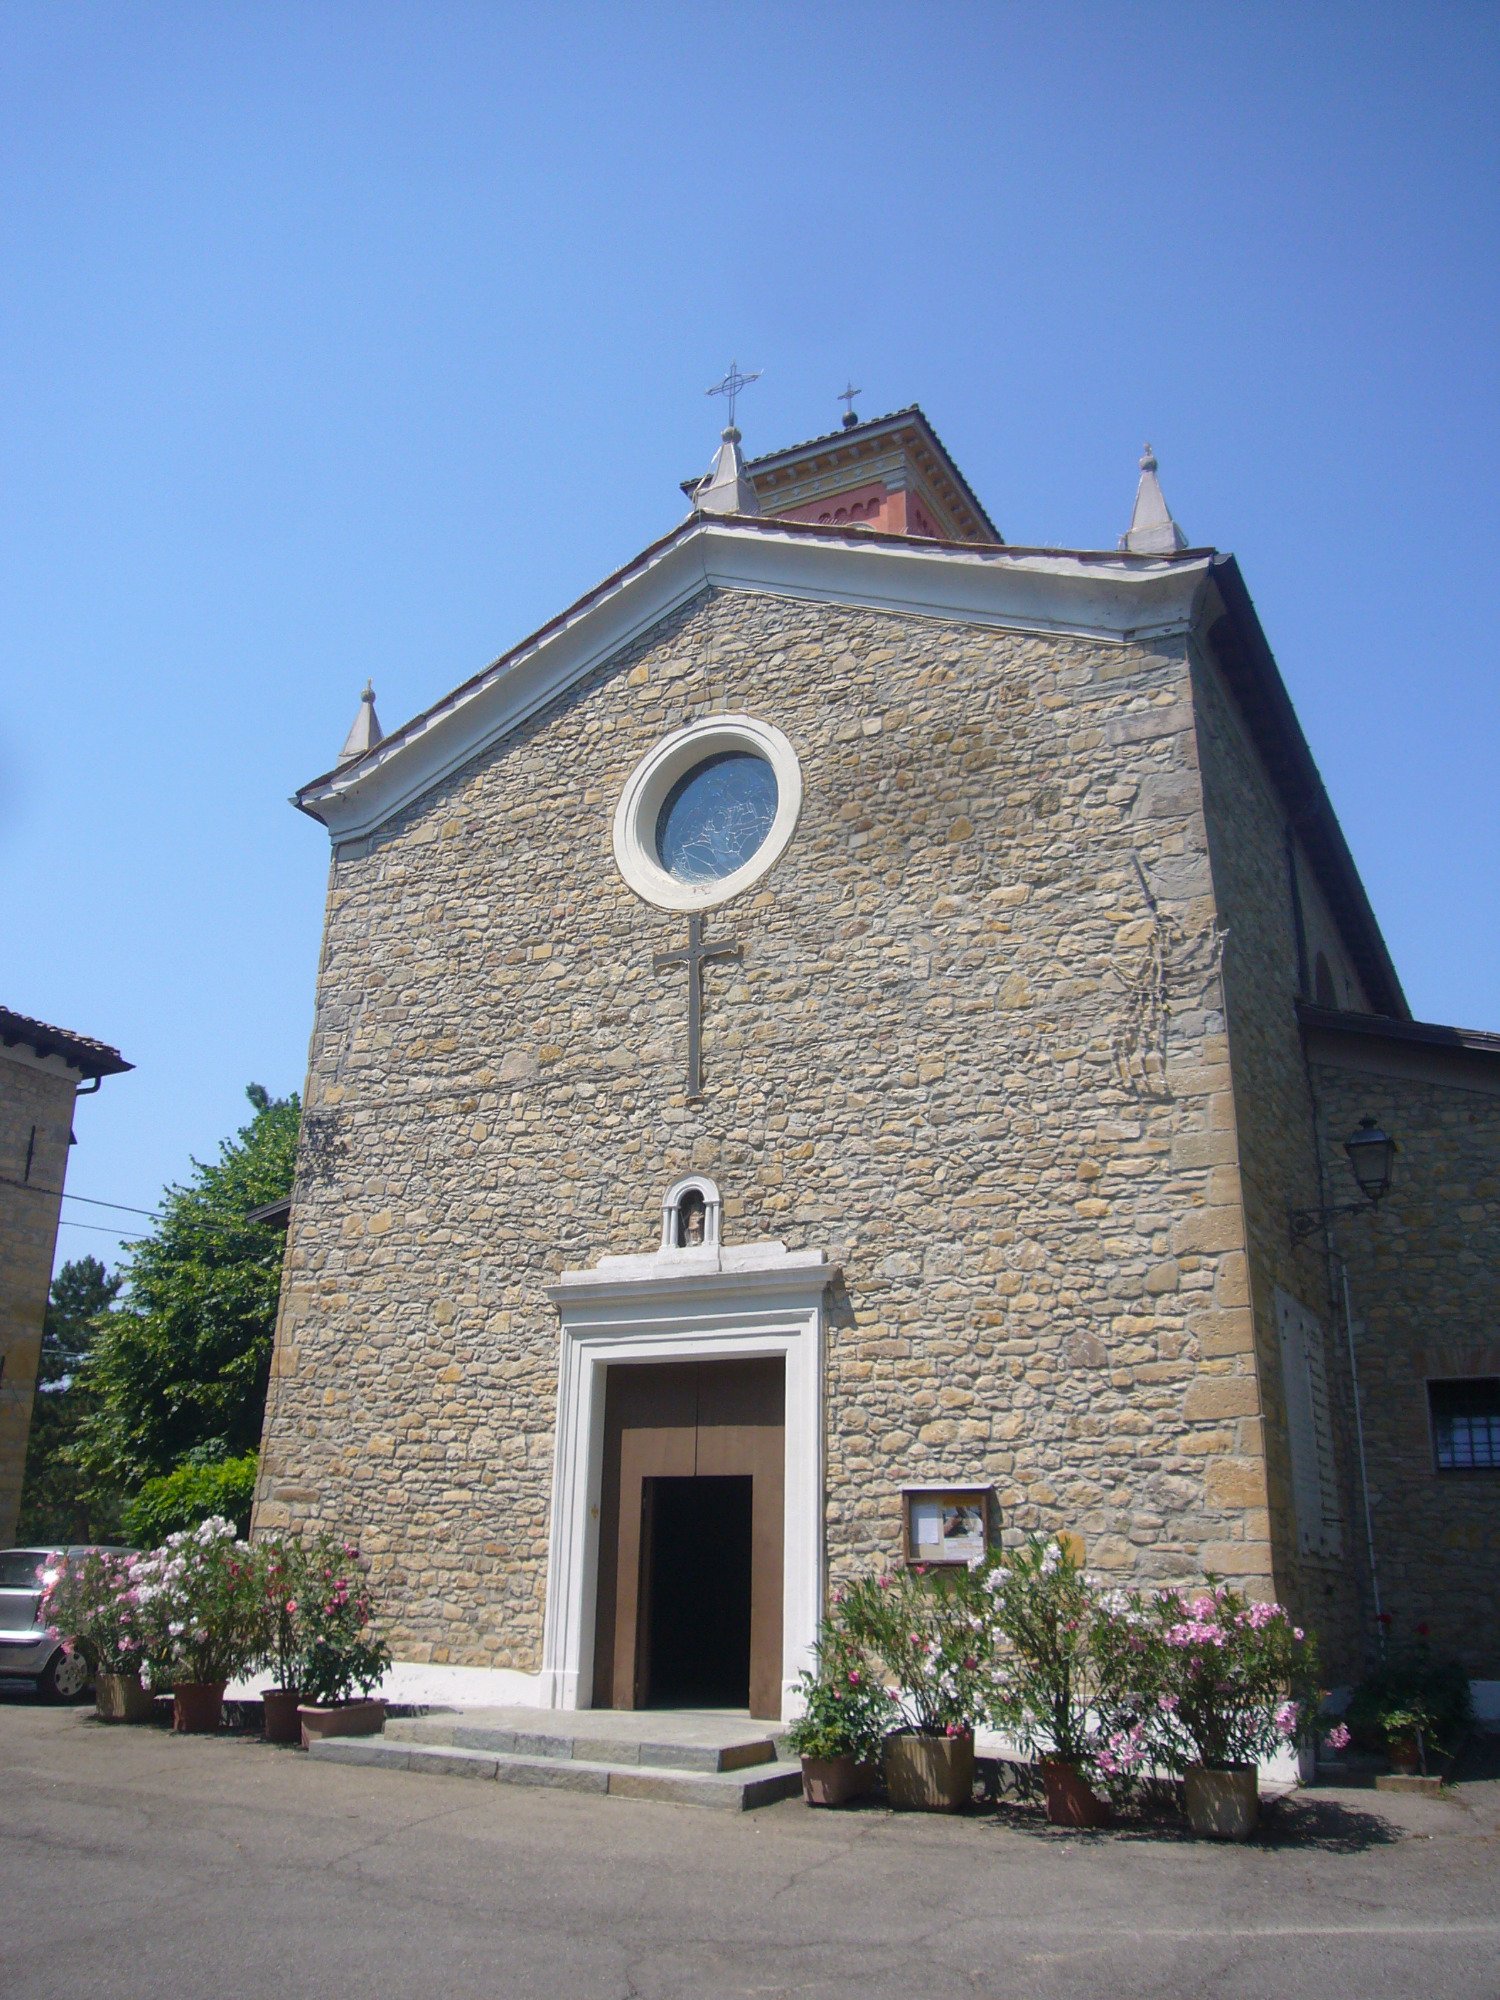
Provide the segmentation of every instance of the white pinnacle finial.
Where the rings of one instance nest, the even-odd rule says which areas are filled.
[[[367,680],[361,699],[361,704],[338,759],[339,766],[359,758],[378,745],[383,735],[375,709],[375,693],[372,682]]]
[[[729,426],[721,433],[721,445],[708,474],[693,495],[694,508],[701,513],[756,515],[761,511],[754,487],[746,472],[740,448],[741,434],[735,426]]]
[[[1118,545],[1121,550],[1145,554],[1170,554],[1187,547],[1187,538],[1170,513],[1157,476],[1158,463],[1151,446],[1147,442],[1140,460],[1140,475],[1130,526]]]

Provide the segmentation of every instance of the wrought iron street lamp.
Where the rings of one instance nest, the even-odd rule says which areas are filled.
[[[1367,1115],[1361,1119],[1359,1127],[1344,1143],[1344,1149],[1361,1196],[1357,1201],[1290,1211],[1291,1238],[1296,1243],[1315,1233],[1335,1216],[1366,1211],[1379,1203],[1391,1188],[1397,1144],[1379,1126],[1374,1118]]]

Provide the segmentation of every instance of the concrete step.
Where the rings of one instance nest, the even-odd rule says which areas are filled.
[[[789,1762],[758,1763],[732,1770],[600,1761],[547,1752],[542,1755],[417,1740],[393,1732],[404,1725],[392,1722],[382,1737],[325,1739],[313,1742],[309,1755],[321,1761],[623,1797],[639,1798],[741,1811],[799,1794],[801,1787],[800,1764]]]
[[[775,1737],[760,1727],[717,1716],[636,1711],[514,1712],[473,1710],[386,1720],[385,1740],[527,1758],[710,1773],[733,1772],[778,1761]]]

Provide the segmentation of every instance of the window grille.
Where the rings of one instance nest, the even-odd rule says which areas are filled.
[[[1500,1377],[1478,1377],[1427,1383],[1435,1460],[1438,1471],[1500,1470]]]

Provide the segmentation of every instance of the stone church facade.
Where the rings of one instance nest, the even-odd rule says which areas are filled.
[[[1217,1574],[1296,1605],[1352,1667],[1382,1606],[1449,1625],[1476,1673],[1495,1672],[1496,1476],[1441,1474],[1411,1443],[1432,1366],[1484,1398],[1500,1363],[1493,1257],[1411,1259],[1411,1233],[1436,1241],[1457,1201],[1470,1247],[1496,1237],[1500,1045],[1421,1042],[1232,557],[1183,546],[1148,461],[1125,547],[1073,553],[1005,545],[919,411],[744,464],[733,430],[687,521],[577,605],[407,727],[381,738],[370,706],[341,766],[298,794],[334,840],[326,925],[256,1511],[258,1527],[329,1525],[357,1534],[372,1558],[398,1658],[493,1669],[503,1697],[564,1706],[671,1699],[678,1621],[699,1592],[719,1650],[750,1659],[740,1705],[780,1713],[835,1577],[908,1556],[922,1495],[977,1497],[992,1540],[1069,1529],[1095,1569],[1140,1584]],[[1342,1204],[1354,1190],[1338,1144],[1367,1113],[1440,1163],[1442,1187],[1404,1172],[1382,1206],[1296,1235],[1289,1212]],[[1421,1529],[1448,1566],[1382,1545],[1411,1515],[1394,1482],[1436,1486]],[[677,868],[675,820],[742,780],[750,789],[687,835],[730,847]],[[1490,1566],[1489,1610],[1473,1605],[1474,1564]],[[1334,1246],[1349,1255],[1352,1345]],[[1357,1411],[1347,1356],[1367,1356]]]

